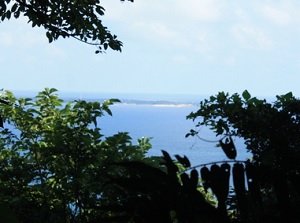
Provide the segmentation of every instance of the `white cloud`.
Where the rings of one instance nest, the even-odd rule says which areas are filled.
[[[223,59],[223,62],[228,65],[235,65],[236,63],[236,57],[234,56],[228,56],[228,57]]]
[[[204,54],[206,58],[208,55],[209,57],[208,53],[213,49],[213,47],[210,40],[205,33],[205,36],[204,33],[197,34],[193,37],[195,38],[190,38],[189,40],[190,42],[189,51],[195,52],[195,53],[203,56]]]
[[[183,64],[187,64],[189,63],[189,59],[184,55],[182,55],[176,54],[178,55],[173,55],[171,59],[175,62],[178,63]]]
[[[147,23],[142,21],[135,23],[135,28],[137,28],[143,31],[142,34],[145,34],[152,39],[162,39],[160,38],[167,39],[174,38],[177,34],[176,32],[168,28],[165,24],[161,23],[151,22],[153,23]],[[148,35],[149,34],[151,35]]]
[[[261,30],[257,28],[250,26],[244,25],[238,24],[240,25],[236,25],[233,29],[233,34],[237,40],[238,40],[242,47],[247,48],[251,48],[262,49],[266,50],[267,49],[271,49],[273,44],[271,39]]]
[[[193,20],[195,21],[193,22],[200,21],[213,22],[218,21],[221,17],[221,5],[220,1],[208,0],[187,0],[185,1],[176,1],[175,5],[176,9],[176,12],[180,12],[178,14],[184,18],[189,18]]]
[[[275,7],[271,5],[266,5],[261,8],[261,10],[262,14],[269,19],[274,23],[278,25],[287,25],[291,24],[293,19],[292,16],[293,13],[292,10],[285,7],[283,8]]]
[[[44,46],[48,44],[46,36],[43,31],[42,33],[41,30],[36,30],[31,28],[31,29],[25,31],[24,29],[23,35],[19,37],[20,41],[20,44],[24,45],[22,46],[28,48],[32,48],[32,47],[40,45],[44,45]],[[38,27],[37,29],[39,29]],[[30,29],[30,26],[29,27]]]
[[[9,32],[4,32],[0,33],[0,45],[7,47],[11,47],[14,46],[18,48],[22,48],[26,49],[31,48],[38,46],[44,45],[44,46],[48,44],[47,41],[46,36],[39,32],[38,33],[33,29],[29,26],[29,27],[24,26],[24,29],[20,30],[19,29],[13,30]]]
[[[143,20],[155,19],[162,20],[169,20],[180,19],[184,19],[184,20],[188,18],[199,21],[199,20],[206,21],[215,21],[220,19],[222,10],[223,3],[219,1],[213,0],[188,0],[184,1],[178,0],[154,0],[150,1],[142,0],[136,1],[133,3],[125,2],[122,4],[117,1],[103,0],[101,3],[106,10],[105,13],[104,19],[118,20],[133,21],[133,18],[139,18]]]
[[[13,38],[11,33],[9,32],[4,32],[0,33],[0,45],[6,46],[6,47],[14,45],[13,44]]]
[[[199,30],[205,32],[199,27],[204,26],[209,26],[221,20],[222,5],[219,1],[209,0],[189,0],[185,1],[175,0],[166,0],[162,1],[154,0],[150,2],[148,1],[137,1],[132,4],[128,3],[121,4],[117,2],[107,1],[108,0],[102,2],[105,9],[106,7],[106,13],[104,20],[108,19],[108,23],[112,21],[114,25],[118,23],[125,34],[130,35],[130,38],[138,38],[142,37],[151,43],[157,43],[157,41],[163,43],[177,46],[186,47],[192,44],[192,39],[197,38]],[[114,31],[117,30],[111,26],[108,26]]]
[[[46,49],[45,50],[48,55],[52,57],[59,58],[65,57],[66,55],[65,51],[63,50],[59,47],[55,45],[54,44],[54,43],[50,44],[46,47]]]
[[[151,22],[144,21],[140,21],[135,23],[132,28],[133,30],[134,28],[136,35],[134,36],[140,39],[141,37],[145,40],[150,44],[161,44],[159,45],[165,48],[176,47],[187,47],[190,45],[189,41],[188,33],[184,32],[182,32],[182,30],[174,28],[172,25],[165,23],[160,23],[155,21]]]

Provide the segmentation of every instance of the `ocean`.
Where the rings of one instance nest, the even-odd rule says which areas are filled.
[[[190,130],[195,128],[195,123],[191,120],[187,120],[186,117],[191,111],[197,111],[198,107],[192,104],[133,104],[122,103],[111,106],[112,116],[107,115],[99,119],[99,126],[101,129],[101,133],[105,136],[109,136],[119,132],[128,132],[132,138],[134,143],[137,143],[137,139],[143,137],[152,137],[151,143],[152,147],[149,151],[148,155],[162,155],[161,150],[166,150],[172,157],[176,154],[183,156],[186,155],[190,160],[192,166],[213,162],[228,160],[220,147],[216,147],[220,136],[216,137],[212,130],[206,127],[202,127],[199,134],[200,138],[191,136],[187,138],[185,136]],[[244,160],[251,157],[251,153],[247,153],[243,140],[238,138],[233,138],[237,151],[237,156],[236,160]]]
[[[186,117],[190,112],[198,110],[198,102],[205,98],[204,96],[200,97],[192,96],[187,97],[183,96],[170,95],[162,97],[161,95],[134,95],[106,94],[91,94],[65,93],[59,95],[66,101],[72,101],[77,99],[81,99],[89,101],[101,101],[100,97],[105,98],[120,98],[123,103],[117,103],[110,108],[114,116],[106,115],[98,119],[98,124],[101,129],[101,133],[106,137],[110,136],[119,132],[128,132],[132,139],[134,144],[137,144],[137,140],[142,137],[151,137],[152,148],[149,150],[148,155],[160,156],[162,154],[161,150],[166,150],[172,157],[176,154],[183,156],[184,154],[190,159],[192,166],[208,163],[228,160],[220,147],[216,146],[221,137],[216,137],[214,133],[207,127],[202,127],[199,133],[199,137],[190,137],[186,138],[185,136],[190,130],[195,128],[195,123],[191,120],[187,120]],[[243,140],[238,138],[233,138],[235,146],[237,150],[237,155],[236,160],[245,160],[251,157],[251,153],[247,153]],[[34,97],[35,93],[30,93],[18,92],[17,97]],[[127,98],[135,98],[133,100]]]

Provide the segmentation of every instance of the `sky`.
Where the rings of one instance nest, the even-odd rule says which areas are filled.
[[[32,28],[25,18],[0,22],[0,87],[6,90],[40,92],[46,87],[53,87],[62,92],[73,92],[77,94],[91,93],[99,95],[103,94],[120,95],[132,94],[143,95],[214,95],[221,91],[240,94],[247,89],[252,96],[267,97],[284,94],[292,91],[296,97],[300,96],[300,1],[296,0],[188,0],[184,1],[176,0],[137,0],[133,3],[114,0],[102,0],[101,4],[106,10],[105,15],[101,18],[105,26],[123,42],[122,53],[110,50],[102,54],[94,54],[96,48],[72,39],[60,39],[49,44],[43,28]]]

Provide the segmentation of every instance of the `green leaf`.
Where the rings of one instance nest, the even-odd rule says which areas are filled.
[[[103,46],[106,51],[108,47],[108,44],[106,43],[104,43]]]
[[[53,40],[53,38],[50,32],[46,32],[46,35],[48,39],[48,40],[50,44]]]
[[[285,100],[287,100],[287,101],[293,98],[293,93],[291,92],[288,93],[284,95]]]
[[[17,10],[18,4],[16,3],[12,6],[11,11],[11,12],[15,12]]]
[[[112,98],[114,99],[109,99],[109,101],[112,105],[114,103],[118,103],[122,102],[118,99]]]
[[[99,15],[103,16],[101,15],[104,15],[104,8],[100,6],[98,6],[96,7],[96,11]]]
[[[14,16],[16,19],[19,18],[20,14],[20,11],[19,10],[15,12],[14,15]]]
[[[11,18],[11,11],[8,10],[6,13],[6,18],[9,19]]]
[[[183,165],[185,168],[189,168],[191,165],[190,161],[189,160],[186,156],[182,157],[182,156],[176,154],[175,156],[179,163]]]
[[[50,88],[49,91],[50,95],[51,94],[58,91],[56,88]]]
[[[251,97],[250,93],[246,90],[242,93],[242,96],[247,102]]]

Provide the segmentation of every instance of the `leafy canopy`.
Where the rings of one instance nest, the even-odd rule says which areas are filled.
[[[277,218],[278,222],[283,222],[287,219],[299,219],[299,212],[300,188],[300,127],[300,100],[294,97],[291,92],[284,95],[276,96],[275,102],[268,102],[264,99],[262,100],[252,96],[248,91],[244,91],[241,96],[237,93],[230,95],[228,93],[220,92],[216,95],[201,101],[199,110],[190,114],[187,118],[196,121],[196,126],[209,126],[218,135],[222,134],[244,138],[247,148],[253,155],[253,162],[256,166],[258,171],[255,175],[258,178],[260,189],[265,198],[258,202],[266,208],[272,209],[272,213],[277,213],[271,218]],[[199,133],[197,129],[192,129],[187,135],[195,135]],[[276,205],[276,211],[273,210]]]
[[[114,189],[106,185],[109,180],[108,173],[112,176],[122,176],[122,172],[116,168],[108,170],[107,166],[113,162],[136,160],[146,160],[145,154],[151,147],[149,139],[143,138],[138,141],[138,145],[133,145],[131,138],[127,133],[119,133],[104,138],[98,126],[99,118],[106,114],[111,114],[109,106],[119,101],[115,99],[99,102],[76,101],[66,102],[59,98],[54,88],[46,89],[33,98],[17,98],[9,91],[2,92],[0,99],[8,103],[0,103],[0,115],[3,119],[5,128],[0,128],[0,201],[4,203],[24,222],[90,222],[108,213],[100,210],[98,206],[108,203],[114,199]]]
[[[46,31],[46,35],[50,43],[60,37],[66,38],[67,37],[72,37],[87,44],[98,46],[96,53],[102,52],[110,47],[113,50],[121,51],[122,42],[118,40],[116,35],[111,34],[109,30],[102,23],[100,17],[104,15],[105,10],[100,4],[100,0],[0,0],[0,14],[1,22],[12,17],[18,18],[22,15],[28,18],[28,23],[31,23],[33,28],[34,26],[43,27]],[[134,0],[127,0],[132,2]],[[126,0],[120,0],[123,2]]]
[[[284,156],[287,163],[288,159],[295,160],[299,155],[299,150],[300,140],[299,142],[300,131],[299,127],[300,121],[300,100],[295,98],[291,92],[280,96],[276,96],[276,101],[271,103],[263,99],[253,98],[248,91],[244,91],[241,96],[238,94],[229,95],[228,93],[221,92],[201,102],[199,110],[190,114],[187,118],[197,122],[197,127],[202,126],[210,126],[213,131],[218,135],[224,134],[233,136],[244,137],[247,149],[252,152],[256,161],[271,161],[270,165],[276,166],[283,159],[276,157],[277,155]],[[193,135],[198,134],[198,130],[194,129],[187,135]],[[275,147],[279,147],[284,148],[284,152],[280,151],[275,153]]]

